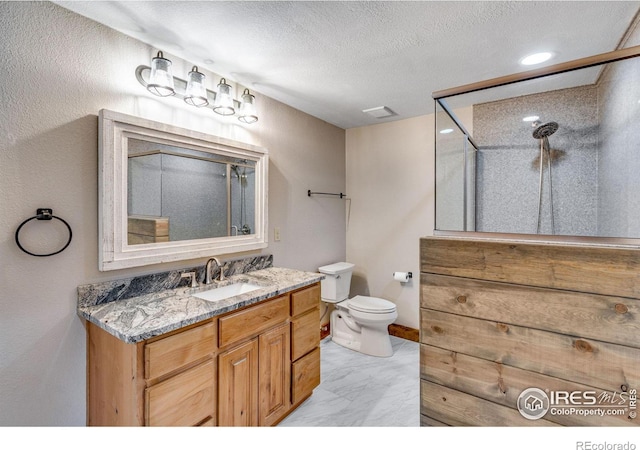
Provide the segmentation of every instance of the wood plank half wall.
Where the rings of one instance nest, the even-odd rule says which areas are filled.
[[[631,397],[640,387],[640,251],[624,248],[470,240],[434,237],[421,239],[420,322],[421,425],[426,426],[640,426]],[[547,413],[538,419],[525,418],[518,408],[518,397],[528,388],[537,388],[552,396],[556,393],[575,393],[574,400],[550,401]],[[582,394],[595,391],[597,405],[584,405]],[[574,411],[599,408],[604,413],[581,414]],[[580,406],[571,412],[570,406]]]

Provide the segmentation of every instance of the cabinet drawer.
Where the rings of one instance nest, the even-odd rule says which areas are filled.
[[[296,404],[311,394],[314,388],[320,384],[320,348],[317,348],[310,353],[292,364],[292,404]]]
[[[307,312],[303,315],[293,319],[291,324],[292,334],[291,357],[293,362],[318,346],[320,341],[319,316],[319,309],[317,308]]]
[[[304,312],[310,309],[319,307],[320,297],[320,286],[317,284],[302,290],[300,290],[291,294],[291,315],[295,316]]]
[[[148,388],[145,392],[145,417],[147,426],[193,426],[215,417],[215,406],[216,402],[215,393],[215,362],[211,360]]]
[[[278,324],[286,321],[288,317],[289,299],[289,295],[284,295],[226,316],[219,319],[219,334],[220,348],[245,339]]]
[[[215,322],[208,323],[145,345],[145,377],[148,379],[156,378],[184,366],[197,361],[215,352],[216,326]]]

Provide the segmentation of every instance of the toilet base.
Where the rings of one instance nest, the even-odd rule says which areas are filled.
[[[393,355],[393,351],[387,327],[389,323],[385,322],[372,326],[362,326],[354,322],[350,314],[346,310],[338,309],[332,312],[331,317],[331,334],[333,342],[346,348],[365,354],[378,357],[389,357]]]

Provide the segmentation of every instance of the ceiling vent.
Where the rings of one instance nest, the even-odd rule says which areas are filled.
[[[372,116],[379,119],[393,116],[398,115],[394,111],[389,108],[385,106],[376,107],[362,110],[363,112]]]

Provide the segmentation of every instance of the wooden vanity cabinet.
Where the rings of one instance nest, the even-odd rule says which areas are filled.
[[[320,384],[320,334],[319,330],[320,316],[320,285],[318,284],[291,294],[291,355],[292,367],[291,374],[292,378],[291,385],[291,402],[294,407],[298,405],[312,394],[313,389]]]
[[[91,323],[87,323],[87,418],[88,425],[127,426],[274,426],[310,395],[320,381],[319,283],[310,286],[135,344],[127,344]]]
[[[87,351],[88,355],[87,372],[87,407],[88,425],[109,426],[152,426],[216,424],[216,398],[217,390],[215,372],[216,337],[217,323],[214,319],[204,322],[136,344],[128,344],[91,323],[87,325]]]
[[[290,380],[289,293],[223,316],[219,318],[221,351],[219,359],[220,398],[219,396],[219,426],[269,426],[280,420],[290,410]]]

